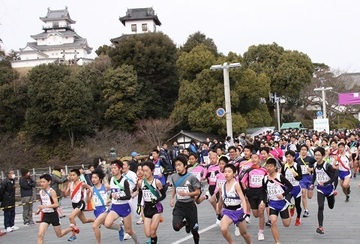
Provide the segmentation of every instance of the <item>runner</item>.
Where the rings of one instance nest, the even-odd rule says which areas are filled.
[[[185,156],[179,155],[175,160],[175,165],[177,173],[173,174],[171,179],[173,185],[171,197],[170,202],[170,206],[173,207],[173,230],[178,231],[185,226],[186,232],[188,233],[192,232],[194,243],[199,244],[200,236],[198,232],[199,227],[198,222],[197,208],[194,202],[194,198],[200,194],[200,183],[194,175],[186,172],[186,168],[187,160]],[[175,195],[177,200],[175,205]]]
[[[221,210],[221,205],[219,205],[219,198],[220,200],[219,194],[219,190],[226,181],[224,173],[224,168],[228,163],[229,159],[225,156],[221,156],[219,159],[218,165],[219,167],[219,171],[216,175],[216,184],[214,192],[210,199],[210,202],[215,202],[216,204],[216,214],[218,217],[219,222],[218,220],[216,223],[217,224],[220,226],[220,221],[222,217]],[[239,236],[241,234],[238,232],[238,228],[235,228],[235,230],[237,230],[235,235]]]
[[[202,178],[203,179],[205,179],[205,169],[202,165],[198,163],[198,157],[196,154],[192,153],[190,153],[188,161],[187,170],[188,173],[192,173],[199,181],[201,185]],[[205,194],[206,195],[201,195],[201,191],[200,189],[200,194],[195,199],[196,203],[199,204],[205,200],[209,199],[209,196]]]
[[[166,196],[166,192],[159,180],[155,179],[153,173],[154,173],[155,165],[151,162],[146,162],[142,164],[143,176],[143,180],[138,182],[139,193],[138,200],[139,205],[143,199],[144,206],[143,210],[144,216],[144,232],[146,237],[150,239],[150,243],[157,243],[158,238],[157,235],[157,229],[160,222],[161,213],[163,212],[163,207],[160,201],[162,201]],[[140,211],[137,212],[140,214]]]
[[[130,163],[128,160],[124,160],[123,163],[122,173],[125,178],[127,179],[130,186],[131,195],[131,199],[129,200],[129,204],[131,209],[132,217],[134,217],[138,222],[140,217],[137,213],[138,194],[137,187],[137,177],[136,173],[130,170]],[[132,238],[131,237],[128,233],[125,233],[124,240],[128,240]]]
[[[288,150],[285,154],[286,159],[286,163],[283,166],[281,170],[281,174],[293,185],[293,189],[291,191],[286,197],[287,201],[291,202],[291,198],[294,198],[297,215],[295,223],[295,226],[300,226],[301,224],[301,220],[300,220],[302,208],[301,210],[301,191],[300,182],[299,182],[302,178],[302,170],[300,164],[295,163],[294,160],[295,156],[295,152],[290,150]],[[295,210],[293,205],[290,205],[290,212],[291,218],[294,214],[294,210]]]
[[[264,212],[264,208],[259,207],[262,200],[261,195],[263,190],[262,186],[262,182],[265,175],[267,175],[267,171],[260,166],[260,159],[258,154],[252,154],[251,159],[252,167],[248,169],[245,173],[243,179],[242,177],[241,183],[252,210],[253,215],[255,218],[259,218],[259,223],[258,240],[261,241],[265,239],[264,234],[265,219]]]
[[[72,204],[73,210],[69,217],[69,221],[75,226],[76,226],[75,218],[78,217],[84,225],[86,223],[94,222],[94,218],[86,218],[86,217],[83,212],[85,208],[86,205],[84,199],[85,198],[84,193],[84,189],[88,189],[88,191],[91,195],[92,188],[88,185],[80,180],[80,173],[79,169],[74,169],[70,171],[70,181],[72,181],[68,184],[67,188],[64,193],[64,197],[70,195]],[[69,241],[73,241],[77,239],[76,235],[73,234],[68,240]]]
[[[313,188],[315,183],[317,183],[317,191],[318,213],[318,222],[319,226],[315,231],[320,234],[324,234],[323,222],[324,216],[323,214],[325,198],[327,199],[329,208],[333,210],[335,203],[334,188],[333,183],[335,178],[332,166],[324,161],[325,151],[323,148],[319,147],[314,150],[316,162],[314,166],[314,173],[311,187]]]
[[[220,186],[219,191],[221,196],[219,200],[219,207],[225,207],[222,209],[221,230],[222,234],[228,243],[234,244],[230,233],[228,228],[231,224],[235,224],[239,228],[240,232],[244,239],[247,244],[251,244],[251,237],[247,230],[247,226],[245,221],[244,223],[245,215],[243,207],[246,203],[246,202],[240,186],[237,180],[235,180],[236,174],[236,168],[233,164],[229,164],[224,167],[224,171],[226,182]]]
[[[106,217],[104,224],[106,228],[115,229],[113,228],[119,229],[119,237],[120,241],[124,241],[124,230],[122,226],[123,224],[126,232],[130,235],[136,244],[138,243],[137,234],[132,230],[131,213],[131,209],[129,203],[130,198],[131,200],[131,192],[130,185],[128,181],[122,174],[123,163],[119,160],[116,160],[111,163],[111,172],[113,176],[110,181],[111,194],[112,200],[111,199],[112,205],[110,211]],[[114,222],[120,217],[122,217],[122,221],[120,221],[120,226],[114,225]]]
[[[336,169],[338,169],[338,177],[340,180],[340,185],[346,197],[346,198],[345,202],[349,202],[350,194],[350,180],[351,176],[352,158],[350,158],[346,155],[345,150],[345,144],[341,142],[338,145],[338,154],[335,159],[335,164],[332,166]]]
[[[61,229],[58,212],[57,211],[58,203],[58,199],[56,193],[50,186],[52,177],[48,174],[40,175],[40,185],[41,189],[39,193],[41,201],[41,203],[38,207],[36,214],[43,213],[43,216],[40,223],[39,228],[38,234],[37,243],[40,244],[44,243],[44,237],[47,230],[50,224],[52,225],[57,237],[60,238],[64,236],[70,232],[73,232],[73,236],[81,231],[73,224],[70,224],[70,227],[64,230]]]
[[[247,145],[246,145],[243,150],[244,156],[240,161],[238,167],[238,178],[240,183],[246,171],[247,170],[252,167],[251,157],[252,155],[252,147]],[[246,201],[247,201],[244,209],[246,214],[246,218],[245,219],[247,223],[250,223],[250,213],[251,209],[250,208],[250,204],[247,198],[245,196]]]
[[[263,189],[262,200],[260,204],[261,209],[265,207],[264,199],[268,199],[268,202],[270,210],[269,217],[271,221],[271,228],[272,234],[276,243],[279,244],[280,242],[279,234],[277,226],[277,220],[279,213],[285,227],[289,226],[291,222],[291,216],[290,218],[288,207],[289,203],[286,201],[285,196],[289,194],[293,187],[291,183],[282,175],[276,171],[276,160],[270,157],[266,162],[266,167],[268,175],[264,177],[263,182]]]
[[[311,187],[313,169],[315,161],[314,157],[308,156],[308,150],[309,150],[307,145],[303,144],[300,148],[300,152],[299,156],[296,161],[297,164],[300,165],[302,174],[302,178],[300,181],[301,193],[302,193],[301,197],[303,206],[304,208],[304,212],[303,217],[308,217],[309,215],[308,207],[308,203],[307,199],[312,199],[313,195],[313,190],[309,188]]]
[[[216,153],[212,151],[209,152],[209,157],[210,161],[204,173],[205,177],[206,180],[207,178],[208,186],[208,191],[206,195],[210,196],[209,200],[215,212],[216,213],[216,205],[218,197],[218,195],[216,198],[212,198],[215,192],[216,184],[216,176],[220,171],[220,169],[218,165],[218,157]],[[216,220],[216,224],[219,224],[221,219],[221,215],[220,214],[216,214]]]
[[[91,198],[95,207],[94,214],[96,218],[92,226],[95,236],[97,244],[101,244],[101,235],[99,227],[103,224],[108,213],[108,208],[107,206],[109,202],[108,191],[110,190],[110,186],[108,184],[104,184],[103,181],[105,174],[100,167],[92,172],[91,180],[93,184],[93,187]],[[110,229],[120,230],[120,225],[115,225]]]

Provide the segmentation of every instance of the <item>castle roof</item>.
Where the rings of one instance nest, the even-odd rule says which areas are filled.
[[[37,42],[28,42],[25,48],[20,49],[20,51],[24,50],[26,47],[30,47],[35,50],[42,51],[40,52],[51,50],[71,49],[85,49],[89,55],[91,52],[92,48],[88,46],[87,39],[85,38],[78,38],[72,43],[67,43],[56,45],[38,45]]]
[[[48,8],[48,11],[46,16],[44,17],[40,17],[40,21],[41,20],[44,22],[53,21],[64,20],[68,20],[66,21],[72,24],[74,24],[77,22],[73,20],[72,20],[68,11],[68,10],[67,6],[65,9],[61,10],[50,10],[50,8]]]
[[[126,16],[120,17],[119,19],[125,26],[125,22],[130,20],[141,20],[150,19],[154,20],[155,24],[161,26],[161,23],[152,7],[150,8],[140,8],[128,9],[126,13]]]

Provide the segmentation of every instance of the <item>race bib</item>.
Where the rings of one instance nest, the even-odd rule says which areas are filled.
[[[176,187],[176,191],[177,199],[188,199],[191,197],[189,196],[180,196],[179,193],[181,191],[185,191],[183,192],[189,193],[189,188],[187,187]]]
[[[308,165],[299,165],[301,166],[302,174],[309,174],[308,170],[306,169],[308,169]]]
[[[143,192],[143,197],[144,201],[148,202],[152,202],[152,199],[154,199],[154,195],[152,194],[150,190],[146,189],[142,190]]]
[[[257,187],[261,187],[262,185],[262,181],[264,177],[263,175],[251,175],[250,180],[250,184],[253,188],[254,186]]]
[[[154,175],[160,175],[161,173],[161,168],[159,167],[155,167],[154,171]]]

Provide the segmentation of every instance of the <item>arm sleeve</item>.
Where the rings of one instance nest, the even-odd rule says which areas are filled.
[[[156,202],[159,202],[163,200],[163,198],[164,200],[166,196],[166,192],[165,188],[162,188],[160,191],[161,195],[159,199],[158,198]]]
[[[139,188],[138,199],[138,200],[137,204],[140,205],[141,203],[142,197],[143,193],[142,195],[142,189]]]
[[[330,178],[330,180],[326,182],[322,183],[325,185],[328,185],[333,183],[335,179],[334,171],[332,166],[329,164],[327,164],[326,171],[326,172]]]
[[[313,186],[316,180],[316,172],[314,168],[312,180],[312,184]]]
[[[267,199],[267,193],[266,191],[267,187],[265,182],[263,178],[262,185],[261,200],[265,202],[265,199]]]
[[[289,194],[293,188],[293,185],[282,175],[280,175],[280,179],[281,183],[285,185],[286,187],[285,192],[284,190],[283,196],[285,196]]]
[[[298,163],[297,166],[296,171],[298,174],[299,175],[294,178],[299,181],[302,179],[302,172],[301,167]]]
[[[129,184],[127,180],[124,181],[124,186],[125,196],[118,198],[121,200],[129,200],[131,199],[131,195],[130,188]]]

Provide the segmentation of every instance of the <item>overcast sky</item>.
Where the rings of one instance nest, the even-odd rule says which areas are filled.
[[[101,0],[10,0],[0,0],[0,28],[1,48],[7,51],[14,50],[25,47],[26,43],[34,40],[29,36],[42,32],[43,22],[38,18],[46,16],[48,6],[52,9],[64,9],[67,5],[71,18],[77,21],[73,26],[78,34],[87,39],[90,46],[94,48],[92,56],[96,56],[94,52],[98,47],[104,44],[110,45],[110,39],[121,35],[125,29],[118,18],[125,15],[127,8],[153,7],[162,24],[158,29],[165,33],[178,45],[182,45],[187,39],[190,34],[199,31],[213,39],[220,52],[226,54],[230,51],[242,54],[252,45],[277,43],[286,49],[297,50],[309,55],[313,62],[325,63],[333,69],[343,72],[360,72],[360,15],[360,0],[216,0]]]

